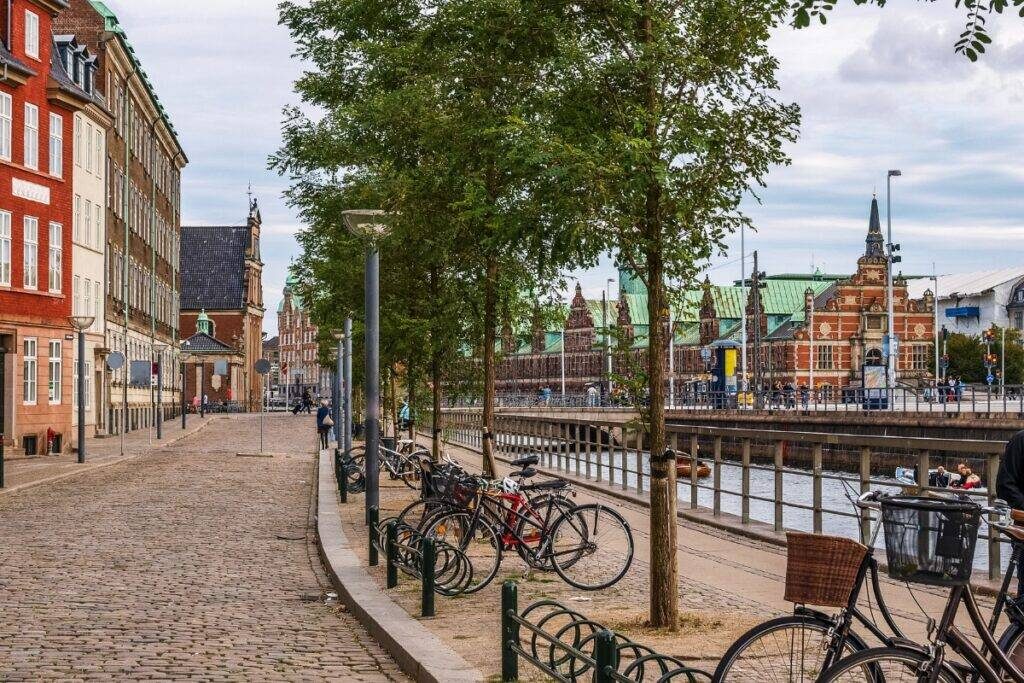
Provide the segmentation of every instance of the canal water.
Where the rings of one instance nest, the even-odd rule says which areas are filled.
[[[859,493],[860,481],[848,473],[823,470],[822,489],[822,533],[860,540],[859,522],[856,518],[837,513],[855,513],[859,511],[851,502]],[[750,519],[774,525],[775,472],[755,465],[750,469]],[[721,512],[740,517],[742,510],[742,468],[739,462],[723,460],[721,476]],[[811,506],[813,502],[813,481],[810,471],[783,472],[784,503]],[[598,457],[602,463],[601,480],[609,481],[608,469],[614,457],[614,485],[622,486],[622,451],[591,453],[591,473],[596,478]],[[790,530],[813,532],[813,511],[786,505],[783,509],[783,527]],[[987,527],[983,524],[976,548],[974,563],[976,570],[988,570]],[[698,481],[698,503],[701,508],[713,509],[713,475]],[[898,494],[902,489],[894,477],[874,477],[871,489]],[[627,487],[636,490],[637,457],[634,450],[626,454]],[[688,479],[680,479],[677,487],[680,510],[690,506],[691,488]],[[570,473],[577,472],[573,453],[561,452],[561,464]],[[650,491],[648,453],[643,453],[643,491]],[[1004,544],[1001,553],[1001,564],[1005,570],[1009,554],[1009,546]],[[885,551],[884,532],[880,530],[874,546]],[[580,473],[586,473],[585,454],[581,454]],[[977,498],[977,502],[984,504],[984,498]]]

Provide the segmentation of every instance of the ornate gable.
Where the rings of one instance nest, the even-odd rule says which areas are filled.
[[[699,317],[699,339],[701,345],[707,345],[714,341],[718,337],[719,327],[718,314],[715,305],[711,289],[710,277],[706,277],[703,287],[703,291],[700,308]]]
[[[577,282],[574,296],[571,302],[565,330],[565,351],[571,352],[591,351],[596,338],[594,321],[586,301],[583,296],[580,284]]]

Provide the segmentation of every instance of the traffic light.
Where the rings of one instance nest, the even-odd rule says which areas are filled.
[[[949,332],[947,328],[943,325],[941,329],[941,333],[942,339],[945,342],[948,338]]]
[[[991,328],[983,331],[982,336],[983,340],[986,344],[990,344],[994,342],[995,338],[995,332]]]

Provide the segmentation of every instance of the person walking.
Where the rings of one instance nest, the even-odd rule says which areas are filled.
[[[302,397],[302,407],[306,412],[307,414],[311,414],[311,409],[313,405],[313,398],[311,393],[308,388],[304,390]]]
[[[320,448],[324,449],[328,448],[328,437],[330,430],[335,424],[331,415],[331,410],[326,399],[321,401],[316,417]]]

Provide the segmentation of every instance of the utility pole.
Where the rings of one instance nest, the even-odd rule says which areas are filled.
[[[761,387],[760,338],[760,272],[758,266],[758,253],[755,249],[753,253],[752,294],[752,305],[753,343],[752,347],[753,357],[753,384],[755,393],[754,408],[761,409],[761,399],[758,392]],[[745,312],[742,319],[746,319]]]
[[[894,389],[896,384],[896,362],[898,354],[898,343],[895,337],[894,318],[893,265],[902,259],[898,256],[894,256],[894,251],[899,251],[900,247],[892,242],[891,197],[891,179],[902,175],[900,170],[889,170],[887,174],[887,190],[886,194],[887,212],[887,243],[886,248],[887,264],[887,305],[888,309],[887,342],[886,372],[888,388]],[[887,398],[892,399],[891,393]]]
[[[602,291],[602,323],[604,342],[604,357],[610,359],[609,338],[607,333],[609,333],[607,320],[608,316],[608,304],[606,291]],[[608,369],[608,373],[606,385],[607,391],[606,397],[610,403],[611,391],[610,360],[607,363]],[[602,375],[605,369],[606,363],[602,362]]]
[[[744,313],[741,317],[741,384],[740,391],[749,391],[749,386],[747,386],[747,346],[748,342],[746,316]],[[746,307],[747,295],[746,280],[745,257],[745,226],[741,224],[741,292],[743,304]]]

